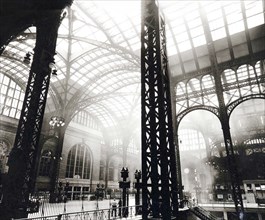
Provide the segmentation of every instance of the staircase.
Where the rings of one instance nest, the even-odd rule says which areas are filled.
[[[197,206],[193,207],[192,208],[191,206],[190,211],[202,220],[218,220],[218,218],[213,215],[212,214],[201,207]]]

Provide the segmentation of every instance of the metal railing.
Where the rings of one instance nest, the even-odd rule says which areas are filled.
[[[18,220],[24,220],[29,219],[33,220],[37,219],[42,220],[90,220],[104,220],[125,219],[131,219],[141,215],[142,211],[142,206],[140,205],[138,206],[118,207],[115,209],[112,208],[108,209],[101,209],[88,211],[78,212],[66,213],[55,215],[30,218],[23,218]]]

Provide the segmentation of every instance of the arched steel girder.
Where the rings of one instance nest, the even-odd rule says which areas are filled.
[[[176,120],[176,130],[177,130],[181,121],[184,117],[186,115],[191,112],[195,110],[205,110],[210,112],[217,116],[217,117],[220,121],[220,114],[218,108],[213,107],[211,106],[199,105],[197,106],[191,107],[183,111],[177,115]]]
[[[107,94],[105,93],[98,94],[94,96],[90,95],[89,94],[84,97],[81,99],[82,94],[79,94],[79,97],[75,95],[69,102],[67,106],[67,108],[85,108],[87,102],[88,100],[90,105],[91,103],[91,99],[95,98],[94,97],[98,98],[96,97],[106,96],[105,100],[106,99],[108,99],[110,95],[111,97],[113,92],[115,94],[114,92],[117,91],[122,88],[128,86],[139,83],[139,81],[133,79],[137,79],[138,78],[130,78],[134,80],[124,83],[122,87],[115,88],[114,90],[108,92]],[[117,93],[122,97],[125,93]],[[85,87],[83,88],[88,88],[86,87]],[[130,92],[129,94],[131,94]]]
[[[265,99],[265,93],[261,93],[259,94],[253,94],[246,96],[240,98],[234,101],[227,106],[228,117],[230,118],[230,117],[232,113],[238,105],[246,101],[253,99]]]
[[[71,98],[69,102],[70,103],[80,98],[77,97],[81,97],[83,94],[85,89],[85,92],[89,86],[94,83],[106,76],[113,73],[114,72],[118,72],[123,70],[127,72],[132,71],[137,71],[140,69],[132,65],[128,65],[130,66],[125,65],[121,65],[114,68],[101,73],[102,74],[97,75],[92,78],[78,90],[76,92],[74,96],[74,97]],[[139,77],[140,79],[140,76]]]
[[[105,110],[105,112],[107,112],[110,117],[112,122],[113,122],[114,126],[116,126],[115,123],[116,121],[117,123],[118,119],[115,113],[111,110],[107,108],[106,107],[106,106],[99,102],[98,101],[95,105],[99,106],[100,108]],[[102,117],[107,121],[105,116],[103,115]],[[103,127],[105,127],[102,122],[101,123]],[[92,115],[94,114],[92,113],[91,113]],[[97,117],[96,115],[95,117]]]
[[[1,56],[2,56],[8,59],[13,61],[14,60],[21,64],[22,64],[23,67],[26,66],[29,68],[30,68],[30,64],[24,64],[23,61],[24,57],[21,56],[17,54],[13,53],[10,52],[5,50],[2,54]],[[61,105],[58,102],[58,97],[60,97],[60,96],[54,86],[53,86],[51,82],[50,85],[49,85],[51,89],[49,89],[49,92],[48,92],[52,99],[56,109],[59,109]],[[22,81],[22,80],[11,75],[6,75],[12,79],[25,91],[26,87],[26,81]],[[28,76],[29,69],[25,70],[25,74],[26,73],[25,77],[29,77]],[[4,69],[0,70],[3,72],[2,70]]]
[[[25,82],[24,82],[19,79],[14,77],[14,76],[6,74],[4,71],[0,71],[0,73],[1,73],[6,76],[12,80],[25,92],[26,88]]]
[[[102,58],[107,57],[107,55],[112,55],[112,53],[110,52],[107,54],[103,54],[92,59],[90,59],[90,63],[94,63],[93,62],[101,59]],[[93,72],[95,70],[99,70],[101,67],[102,66],[96,63],[97,66],[95,68],[95,65],[91,65],[87,70],[86,68],[86,72]],[[113,58],[107,62],[104,62],[104,64],[110,64],[117,61],[117,58]],[[72,72],[72,75],[76,74],[74,73],[76,72],[78,73],[82,67],[76,68],[71,67],[72,70],[75,70],[75,72]],[[130,63],[128,65],[126,64],[119,65],[124,67],[121,67],[126,69],[126,65],[128,67],[133,66],[135,66]],[[93,81],[95,77],[98,81],[100,78],[101,75],[103,75],[99,73],[97,76],[96,74],[94,78],[93,76],[92,79]],[[98,71],[101,72],[104,74],[105,71],[109,71],[110,69],[108,68],[109,69],[102,71]],[[75,84],[74,83],[71,87],[70,86],[67,88],[72,88]],[[90,83],[91,80],[89,79],[87,83]],[[85,83],[82,87],[82,88],[86,86],[86,84]],[[113,68],[112,69],[117,69],[115,68],[117,67]],[[134,68],[129,68],[132,69]],[[115,65],[116,67],[116,64]]]
[[[93,79],[89,80],[87,84],[83,85],[68,102],[67,106],[66,104],[67,109],[73,109],[72,112],[76,112],[74,111],[78,108],[80,108],[79,105],[83,106],[87,99],[89,102],[87,106],[91,104],[91,101],[95,98],[91,97],[85,98],[80,98],[84,95],[84,90],[87,90],[88,86],[89,86],[99,80],[103,77],[114,72],[122,70],[128,70],[128,66],[124,65],[121,66],[105,72],[99,76],[95,76]],[[59,94],[58,94],[57,90],[53,84],[52,82],[50,85],[49,95],[50,94],[53,100],[53,102],[56,107],[56,109],[60,109],[63,107],[62,106],[59,101],[61,99]],[[134,77],[130,78],[133,79],[133,82],[129,81],[129,82],[123,85],[123,87],[128,86],[139,82],[140,80],[137,81],[138,78],[134,76]],[[133,65],[129,66],[129,68],[133,71],[135,71],[139,69]],[[103,93],[103,95],[108,96],[105,98],[109,98],[107,93]],[[114,90],[118,90],[122,87],[120,87]],[[96,100],[98,96],[99,95],[96,95]],[[124,93],[120,93],[121,96]],[[83,109],[86,107],[80,107]]]
[[[64,116],[66,125],[70,123],[70,122],[78,112],[79,112],[86,109],[89,106],[93,104],[97,104],[104,100],[106,100],[110,98],[121,97],[126,96],[126,94],[124,93],[105,93],[101,94],[96,95],[98,96],[91,97],[81,102],[77,103],[77,105],[66,106],[67,111],[65,111],[65,115]],[[98,116],[93,115],[93,111],[89,113],[99,122],[99,124],[103,123],[96,117]],[[118,122],[118,120],[115,115],[117,115],[109,110],[107,111],[111,113],[115,118]],[[54,112],[48,114],[51,116],[54,115]],[[133,93],[128,93],[128,95],[131,95]],[[99,105],[102,106],[103,108],[103,105]],[[106,108],[105,105],[104,108]]]
[[[129,65],[123,64],[119,66],[121,67],[114,68],[111,70],[107,70],[106,74],[105,72],[104,72],[98,76],[98,74],[81,87],[79,88],[81,89],[77,90],[77,94],[73,97],[70,99],[78,100],[76,95],[80,96],[80,94],[83,94],[85,89],[89,86],[89,84],[93,83],[93,80],[96,81],[101,79],[101,76],[104,76],[113,72],[118,71],[123,69],[127,71],[128,71],[128,69],[132,71],[138,71],[138,69],[135,65],[131,64]],[[52,83],[51,86],[54,91],[56,91],[56,90]],[[57,94],[59,98],[57,99],[62,102],[60,95]],[[75,84],[71,85],[73,86],[68,86],[68,89],[71,89]],[[99,59],[99,57],[95,58],[98,59]],[[91,70],[93,70],[92,67]],[[64,87],[63,84],[62,87]],[[88,71],[89,73],[89,70]]]
[[[120,25],[116,23],[114,19],[112,21],[117,29],[119,30],[120,34],[126,42],[128,47],[130,48],[131,51],[132,49],[132,48],[129,43],[124,34],[122,30],[121,32]],[[108,14],[109,16],[109,13],[105,10],[104,10],[106,14]],[[111,18],[110,16],[108,17]]]
[[[93,45],[98,47],[109,51],[122,57],[132,63],[140,67],[140,57],[138,56],[134,53],[116,44],[111,44],[91,39],[84,38],[80,37],[72,36],[71,37],[73,40],[82,41]],[[90,52],[91,51],[86,51],[86,52],[77,57],[73,60],[70,62],[75,62],[76,59],[78,59],[83,56]],[[64,38],[64,36],[60,35],[59,34],[60,38]]]
[[[138,56],[134,53],[128,50],[127,49],[116,44],[113,44],[102,42],[95,40],[82,37],[74,36],[70,36],[72,40],[82,41],[83,42],[88,43],[92,45],[96,46],[99,48],[105,49],[109,51],[122,57],[132,63],[133,63],[139,67],[140,67],[140,57]],[[82,54],[78,56],[69,63],[73,63],[81,57],[91,52],[92,51],[87,51]],[[25,39],[35,39],[36,35],[36,33],[27,33],[27,38]],[[69,36],[67,35],[60,35],[59,33],[58,38],[59,39],[60,38],[65,39],[69,39]]]
[[[79,9],[81,11],[87,16],[97,25],[98,29],[102,31],[106,36],[110,43],[112,44],[114,43],[111,38],[107,32],[103,27],[103,25],[96,20],[95,17],[91,16],[89,12],[88,14],[86,10],[85,12],[81,6],[80,8],[78,4],[75,4]],[[76,2],[78,2],[77,0]]]
[[[130,68],[131,70],[134,65],[137,65],[132,69],[137,69],[137,67],[140,68],[140,66],[139,62],[137,64],[134,62],[131,61],[134,60],[139,60],[140,58],[133,53],[121,47],[116,45],[112,45],[104,43],[99,42],[99,41],[76,37],[71,36],[71,39],[80,40],[95,45],[104,49],[106,49],[112,54],[114,53],[121,56],[125,59],[129,61],[131,63],[133,63],[133,65],[132,64]],[[35,39],[36,33],[27,33],[22,35],[28,37],[23,39],[25,40],[28,39]],[[86,52],[77,57],[73,60],[70,63],[70,64],[75,62],[75,61],[81,57],[86,55],[87,54],[92,52],[90,51],[86,51]],[[52,84],[51,82],[51,85],[50,85],[54,92],[59,99],[60,95],[56,92],[56,90]],[[58,53],[57,55],[61,57],[61,59],[67,61]],[[103,56],[99,56],[94,59],[96,60],[102,57]],[[129,57],[124,56],[126,53],[130,55]],[[123,50],[119,53],[116,53],[117,51],[118,50]],[[68,39],[68,37],[67,35],[63,36],[63,37]],[[58,103],[58,100],[56,99],[54,99],[54,101],[57,100]],[[59,100],[61,103],[62,105],[62,99],[61,101]],[[116,46],[118,48],[116,49],[115,49]],[[110,48],[115,48],[113,49],[113,50]],[[103,55],[106,56],[106,54]],[[128,65],[127,68],[128,70]]]
[[[89,105],[100,102],[101,101],[106,100],[110,98],[121,97],[127,95],[124,93],[120,93],[116,92],[118,93],[103,93],[93,96],[94,97],[89,97],[81,102],[78,102],[78,104],[75,109],[76,110],[80,111],[83,110],[89,106]],[[71,108],[74,109],[74,106],[67,106],[67,108]],[[129,94],[131,94],[130,92]]]
[[[80,103],[82,105],[80,105],[78,110],[77,109],[77,107],[73,112],[75,111],[75,110],[79,111],[86,109],[89,105],[96,104],[104,100],[106,100],[110,98],[122,97],[124,100],[125,93],[112,93],[108,94],[109,93],[105,94],[100,94],[99,96],[95,97],[91,97],[91,99],[86,102]],[[131,94],[132,93],[128,94],[131,95]],[[118,102],[120,101],[118,100],[117,100]],[[122,106],[122,103],[121,104]]]

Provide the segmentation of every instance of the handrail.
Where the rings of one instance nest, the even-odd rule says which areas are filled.
[[[188,206],[191,212],[193,213],[198,217],[204,220],[217,220],[217,217],[213,215],[209,212],[203,208],[197,205],[199,204],[195,203],[191,203],[189,200],[188,205]]]
[[[136,205],[138,206],[128,206],[118,207],[114,209],[113,208],[105,209],[99,209],[87,211],[66,213],[54,215],[37,217],[29,218],[21,218],[16,220],[27,220],[25,219],[36,220],[40,219],[43,220],[64,220],[81,219],[102,220],[107,220],[127,218],[131,218],[138,215],[141,215],[142,211],[142,206],[140,205]]]

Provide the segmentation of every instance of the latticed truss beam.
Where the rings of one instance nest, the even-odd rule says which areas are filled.
[[[142,99],[142,162],[143,178],[142,182],[143,198],[143,219],[147,219],[149,215],[155,218],[171,219],[172,216],[177,216],[178,207],[177,198],[177,187],[176,164],[175,150],[173,138],[172,118],[170,92],[165,39],[165,25],[163,20],[159,15],[158,8],[154,0],[143,1],[142,6],[142,37],[141,35],[142,47],[141,55],[142,89],[141,93]]]

